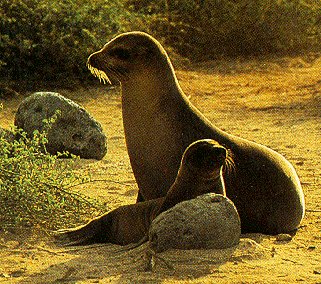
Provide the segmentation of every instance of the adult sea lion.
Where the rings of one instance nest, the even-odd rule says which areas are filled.
[[[130,32],[119,35],[106,44],[102,49],[92,54],[88,59],[88,66],[91,72],[102,80],[109,82],[117,80],[121,82],[123,121],[128,152],[133,170],[139,189],[138,201],[148,200],[164,196],[175,179],[181,156],[185,148],[194,141],[205,138],[213,139],[232,151],[235,164],[235,175],[224,174],[227,195],[235,204],[240,215],[242,226],[242,232],[258,232],[270,234],[289,232],[296,229],[300,223],[304,215],[305,206],[303,193],[299,179],[292,165],[280,154],[262,145],[228,134],[212,124],[191,104],[178,83],[174,70],[165,50],[157,40],[144,32]]]
[[[177,176],[167,195],[159,198],[134,204],[122,206],[89,222],[88,224],[76,228],[61,230],[57,232],[56,239],[61,242],[68,245],[82,245],[96,243],[111,243],[123,245],[131,243],[137,243],[146,237],[152,220],[162,212],[183,201],[195,198],[200,195],[211,192],[225,195],[224,182],[222,176],[222,172],[228,169],[229,165],[232,163],[227,150],[216,142],[208,139],[204,139],[193,143],[185,150]]]

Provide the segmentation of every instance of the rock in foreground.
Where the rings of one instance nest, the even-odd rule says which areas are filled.
[[[50,92],[37,92],[23,100],[19,107],[15,117],[15,124],[18,128],[22,128],[31,137],[34,130],[42,131],[44,125],[42,120],[50,118],[56,113],[56,110],[60,110],[60,114],[49,130],[47,135],[48,140],[47,149],[49,153],[54,154],[61,152],[66,151],[84,158],[102,159],[107,151],[106,137],[102,130],[100,123],[95,120],[86,110],[74,102],[56,93]]]
[[[162,213],[154,219],[149,231],[149,235],[150,247],[156,252],[160,252],[169,249],[218,249],[231,247],[238,244],[240,239],[241,229],[240,219],[235,206],[229,199],[219,194],[209,193],[198,197],[194,199],[182,202],[170,209]]]

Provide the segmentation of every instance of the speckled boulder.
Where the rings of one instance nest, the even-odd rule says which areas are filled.
[[[149,232],[149,237],[150,247],[156,252],[160,252],[169,249],[219,249],[231,247],[237,245],[239,242],[241,231],[241,227],[239,215],[232,201],[220,194],[208,193],[191,200],[185,201],[180,203],[168,210],[162,213],[153,220]]]
[[[74,102],[57,93],[49,92],[37,92],[23,100],[19,107],[15,117],[15,124],[18,128],[22,128],[27,134],[31,136],[34,130],[43,130],[43,120],[52,117],[58,109],[61,113],[48,132],[48,140],[47,149],[49,153],[54,154],[61,152],[66,151],[84,158],[102,159],[107,151],[107,139],[102,130],[100,123],[95,120],[86,110]]]

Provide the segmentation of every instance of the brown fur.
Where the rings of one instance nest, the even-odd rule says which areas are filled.
[[[258,232],[274,234],[295,230],[299,225],[304,215],[305,205],[303,192],[297,175],[292,165],[282,156],[276,152],[262,145],[229,134],[213,125],[191,104],[179,85],[169,58],[160,43],[148,34],[140,32],[131,32],[120,35],[109,42],[99,51],[91,55],[88,60],[88,66],[92,73],[98,77],[104,79],[108,77],[113,81],[117,80],[121,81],[123,119],[126,141],[129,155],[134,174],[140,190],[137,201],[143,201],[165,196],[176,176],[182,154],[185,148],[194,141],[206,138],[213,139],[231,151],[235,162],[235,175],[224,174],[227,196],[235,203],[241,218],[242,232]]]
[[[122,206],[104,215],[92,220],[86,225],[71,229],[60,230],[56,236],[57,240],[68,245],[81,245],[95,243],[113,243],[123,245],[131,243],[136,243],[146,236],[151,223],[154,218],[162,212],[172,207],[182,201],[192,199],[202,194],[212,192],[221,194],[225,193],[222,177],[222,168],[228,159],[227,152],[225,148],[221,146],[213,140],[200,140],[190,145],[183,154],[181,165],[174,183],[165,197],[155,199],[139,203]]]

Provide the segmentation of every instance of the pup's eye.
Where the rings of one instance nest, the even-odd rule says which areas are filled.
[[[110,55],[111,56],[115,57],[121,60],[128,60],[130,58],[130,54],[129,50],[122,48],[116,48],[112,49],[109,53]]]

